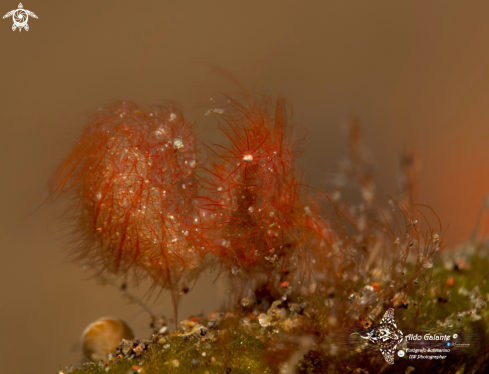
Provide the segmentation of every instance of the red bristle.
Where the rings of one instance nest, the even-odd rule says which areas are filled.
[[[137,276],[149,275],[155,283],[172,289],[185,272],[200,265],[205,240],[201,217],[195,203],[196,181],[194,177],[196,162],[196,146],[193,130],[176,107],[160,107],[150,112],[131,103],[124,102],[102,110],[93,117],[73,150],[57,171],[52,181],[53,194],[72,192],[74,213],[82,243],[76,255],[81,260],[95,266],[100,271],[109,271],[118,275],[132,272]]]
[[[298,199],[298,177],[294,167],[294,162],[297,155],[294,144],[286,132],[286,120],[288,115],[284,101],[280,98],[274,103],[268,99],[259,100],[246,95],[246,105],[230,97],[222,117],[227,124],[221,128],[228,140],[227,146],[215,145],[212,149],[215,156],[209,171],[211,175],[211,195],[216,201],[215,211],[220,218],[221,239],[224,244],[219,247],[218,253],[223,262],[233,269],[241,269],[248,273],[252,271],[262,270],[267,263],[275,263],[289,238],[286,231],[294,224],[293,211]]]

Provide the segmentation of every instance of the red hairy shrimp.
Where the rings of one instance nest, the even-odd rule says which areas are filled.
[[[215,154],[211,167],[207,169],[211,175],[209,186],[211,196],[215,200],[214,211],[218,217],[221,232],[216,251],[221,260],[234,272],[243,270],[247,273],[261,271],[271,263],[276,263],[283,253],[288,240],[286,231],[293,223],[293,210],[299,197],[297,173],[294,169],[294,161],[298,155],[287,131],[287,108],[283,99],[279,98],[275,103],[268,99],[259,100],[247,95],[244,105],[232,98],[228,98],[228,104],[221,115],[226,124],[220,128],[229,140],[227,146],[217,145],[210,149]]]
[[[201,265],[206,239],[201,229],[202,217],[195,201],[197,186],[194,174],[196,166],[196,142],[193,130],[176,107],[159,107],[149,111],[131,103],[122,102],[113,106],[101,109],[90,121],[75,147],[57,170],[51,181],[52,194],[56,196],[67,194],[71,197],[70,213],[74,219],[79,245],[74,254],[77,259],[92,266],[100,272],[109,272],[118,275],[132,274],[136,280],[141,277],[149,276],[156,285],[176,290],[179,282],[185,274]]]

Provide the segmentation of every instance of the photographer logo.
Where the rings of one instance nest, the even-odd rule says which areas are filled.
[[[394,364],[394,353],[398,344],[402,343],[403,339],[404,339],[402,331],[398,329],[394,319],[394,309],[390,308],[385,313],[379,325],[373,329],[365,336],[360,335],[363,339],[367,339],[372,343],[377,344],[385,360],[389,364]],[[402,352],[402,356],[399,354],[401,358],[405,354]]]
[[[37,19],[37,15],[32,12],[28,10],[24,9],[22,3],[19,3],[18,8],[11,11],[7,13],[3,16],[3,19],[12,16],[13,22],[12,29],[14,32],[17,28],[20,32],[23,28],[27,31],[29,30],[28,21],[29,16],[33,17]]]

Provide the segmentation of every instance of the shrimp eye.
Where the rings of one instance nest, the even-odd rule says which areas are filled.
[[[243,161],[243,162],[247,163],[251,163],[253,160],[253,155],[249,154],[245,154],[242,159]]]

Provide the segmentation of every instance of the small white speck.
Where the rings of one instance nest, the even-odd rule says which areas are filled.
[[[220,108],[213,108],[215,109],[210,109],[205,112],[204,114],[205,116],[209,116],[211,114],[223,114],[224,112],[224,110]]]
[[[253,155],[249,154],[245,154],[242,159],[246,163],[251,163],[253,160]]]
[[[181,149],[184,145],[182,139],[178,138],[175,138],[173,144],[173,148],[179,150],[177,149]]]

